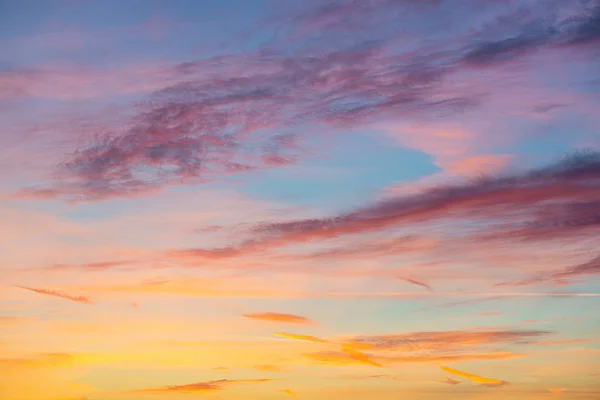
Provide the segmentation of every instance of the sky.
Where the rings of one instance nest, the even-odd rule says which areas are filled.
[[[370,400],[593,399],[600,398],[600,266],[600,0],[106,0],[2,0],[0,10],[0,399],[13,400],[332,399]]]

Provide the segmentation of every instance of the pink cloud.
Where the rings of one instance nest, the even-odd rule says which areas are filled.
[[[401,226],[438,223],[445,220],[472,221],[496,219],[510,212],[519,211],[519,218],[528,219],[550,200],[565,205],[565,210],[581,201],[598,202],[597,178],[600,171],[596,152],[568,159],[547,167],[510,175],[499,175],[461,184],[434,188],[412,196],[400,196],[342,214],[326,218],[305,219],[286,222],[267,222],[256,226],[252,234],[253,238],[234,246],[211,250],[185,250],[200,257],[234,257],[242,254],[258,252],[291,244],[336,238],[354,234],[364,234]],[[572,274],[587,272],[594,273],[595,269],[591,264],[568,273]],[[567,230],[561,234],[568,236],[572,233]],[[538,234],[543,237],[545,232],[539,229]]]

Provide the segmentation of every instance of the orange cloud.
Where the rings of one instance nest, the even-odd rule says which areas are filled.
[[[361,362],[362,363],[373,366],[378,367],[382,367],[382,365],[374,361],[367,355],[355,349],[350,345],[342,345],[342,351],[347,354],[354,359]]]
[[[20,358],[0,359],[0,364],[12,368],[28,368],[35,367],[33,368],[46,367],[62,367],[74,365],[77,357],[73,355],[64,353],[43,353],[34,357],[24,358]]]
[[[409,363],[430,363],[453,362],[467,361],[488,360],[498,360],[518,358],[524,355],[520,354],[505,352],[495,352],[493,353],[477,353],[457,355],[435,355],[437,354],[412,356],[408,357],[404,356],[392,356],[374,355],[369,358],[370,362],[378,364],[378,366],[386,365],[399,365]],[[346,352],[342,351],[340,352],[323,352],[304,354],[305,357],[323,363],[338,365],[357,364],[365,364],[365,361],[351,355]]]
[[[555,395],[557,395],[565,391],[565,389],[563,388],[548,388],[547,390],[554,394]]]
[[[280,287],[276,288],[267,286],[256,282],[256,280],[242,280],[233,282],[226,279],[214,279],[187,278],[182,279],[158,282],[146,282],[127,284],[118,284],[98,285],[79,287],[88,291],[110,293],[133,293],[156,294],[163,294],[194,297],[253,298],[285,298],[302,297],[306,293],[297,291],[285,290]]]
[[[293,334],[281,332],[273,332],[274,335],[277,336],[284,338],[300,340],[313,342],[322,343],[332,343],[328,341],[314,336],[305,335]]]
[[[224,390],[227,386],[232,384],[257,383],[274,381],[271,379],[236,380],[222,379],[222,380],[195,383],[183,385],[177,385],[152,388],[141,389],[130,391],[128,393],[133,393],[154,394],[167,392],[170,393],[206,393],[215,391]]]
[[[266,321],[280,322],[302,324],[309,324],[314,322],[309,319],[301,316],[289,314],[276,313],[272,313],[245,314],[242,316],[247,318]]]
[[[254,365],[253,368],[260,371],[269,372],[283,372],[286,370],[285,369],[279,366],[275,365]]]
[[[499,386],[508,384],[508,382],[490,378],[487,378],[472,374],[464,372],[451,368],[444,366],[439,367],[446,372],[455,375],[468,379],[474,382],[482,385],[491,386]]]
[[[41,270],[70,270],[68,269],[85,271],[88,270],[104,270],[134,263],[134,261],[130,260],[119,260],[117,261],[93,262],[89,263],[73,265],[61,264],[56,264],[46,267],[38,268],[34,269]]]
[[[279,390],[278,392],[291,396],[296,397],[298,397],[299,396],[290,390],[288,389],[281,389],[283,390]]]
[[[88,297],[82,296],[74,296],[59,292],[60,291],[50,290],[45,289],[33,288],[24,286],[14,285],[17,287],[27,290],[42,294],[63,298],[69,300],[88,304],[92,304],[92,301]]]
[[[441,382],[444,383],[450,384],[452,385],[456,385],[462,383],[461,381],[458,381],[451,378],[447,377],[445,381]]]

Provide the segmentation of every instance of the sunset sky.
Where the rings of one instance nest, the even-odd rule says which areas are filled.
[[[600,0],[0,0],[0,400],[273,400],[291,398],[325,400],[553,399],[588,400],[600,398],[600,127]]]

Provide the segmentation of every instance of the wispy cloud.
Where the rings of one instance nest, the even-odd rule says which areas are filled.
[[[532,340],[550,335],[551,331],[535,330],[510,330],[506,331],[498,330],[482,331],[472,331],[466,330],[464,331],[415,332],[403,334],[373,335],[366,335],[353,337],[352,341],[369,345],[375,350],[395,350],[406,352],[429,350],[433,350],[454,349],[466,346],[474,346],[499,343],[513,344],[518,343],[524,340]]]
[[[251,368],[261,371],[268,372],[283,372],[287,371],[281,366],[268,364],[264,364],[262,365],[255,365]]]
[[[400,277],[399,279],[401,279],[412,284],[420,286],[426,288],[428,291],[433,292],[433,289],[427,284],[421,281],[410,278],[409,277],[405,278]]]
[[[550,166],[516,174],[491,177],[462,184],[437,187],[416,195],[393,198],[362,208],[332,217],[308,219],[285,222],[266,222],[257,226],[252,233],[253,238],[234,246],[211,250],[196,250],[201,257],[232,257],[286,245],[334,238],[355,234],[364,234],[426,221],[429,225],[446,220],[481,221],[500,218],[503,213],[514,212],[518,207],[520,217],[527,221],[537,217],[538,208],[551,201],[564,203],[566,212],[584,199],[599,201],[597,183],[600,176],[600,153],[587,153],[566,159]],[[593,273],[596,269],[593,263],[573,270],[569,274]],[[546,234],[545,229],[529,230],[530,238],[537,234],[541,240]],[[562,233],[567,236],[577,233],[569,230]]]
[[[264,379],[242,380],[232,380],[225,379],[221,380],[195,383],[190,384],[166,386],[153,388],[140,389],[129,391],[129,393],[151,394],[170,393],[179,393],[183,394],[190,393],[210,393],[210,392],[223,390],[231,385],[251,383],[260,383],[273,381],[275,379]]]
[[[465,372],[460,371],[446,366],[439,367],[446,372],[458,376],[468,379],[478,384],[489,386],[500,386],[508,384],[508,382],[490,378],[487,378]]]
[[[127,260],[119,260],[116,261],[92,262],[83,264],[55,264],[50,266],[39,268],[37,269],[52,270],[58,271],[65,270],[99,270],[99,271],[131,264],[135,261]]]
[[[441,382],[444,383],[452,385],[456,385],[462,383],[459,381],[455,380],[451,378],[446,378],[446,380]]]
[[[81,303],[92,304],[92,301],[88,297],[84,296],[75,296],[60,292],[55,290],[35,288],[24,286],[15,285],[15,287],[35,292],[41,294],[43,294],[61,298]]]
[[[294,392],[288,389],[282,389],[277,392],[279,392],[283,394],[290,395],[288,396],[298,397],[298,395]]]
[[[370,361],[384,366],[389,366],[406,364],[411,363],[431,363],[473,361],[505,360],[523,357],[523,354],[504,352],[492,352],[490,353],[476,353],[456,355],[418,355],[410,356],[388,355],[374,355],[370,357]],[[364,364],[364,361],[356,358],[344,352],[321,352],[305,354],[306,357],[320,363],[337,365],[360,364]]]
[[[271,312],[267,313],[245,314],[242,316],[251,319],[266,321],[275,322],[279,322],[301,324],[311,324],[314,322],[309,319],[301,316],[290,314],[274,313]]]
[[[561,393],[565,391],[565,389],[563,388],[548,388],[547,390],[555,395],[559,395]]]
[[[130,68],[106,79],[105,73],[73,71],[7,71],[0,76],[0,82],[6,82],[6,97],[40,91],[47,94],[64,92],[65,87],[81,88],[78,97],[113,91],[153,91],[138,106],[139,111],[121,128],[91,142],[71,154],[59,167],[56,183],[22,190],[18,195],[41,198],[56,198],[68,201],[100,200],[141,195],[159,190],[164,186],[205,182],[217,175],[288,165],[302,155],[296,143],[296,135],[312,131],[308,126],[340,131],[339,127],[367,125],[376,120],[404,118],[414,120],[460,113],[479,105],[485,96],[473,89],[458,89],[451,86],[471,67],[498,67],[542,49],[558,52],[562,49],[579,50],[582,45],[596,43],[598,36],[594,29],[600,14],[597,8],[589,10],[579,2],[567,5],[554,3],[544,11],[554,18],[543,18],[536,3],[517,10],[512,5],[505,11],[492,2],[486,2],[500,19],[513,21],[515,33],[512,37],[480,31],[481,24],[476,21],[466,35],[459,31],[451,32],[444,38],[418,28],[412,36],[430,39],[426,46],[418,41],[410,44],[410,50],[400,55],[390,49],[400,34],[398,19],[410,21],[412,13],[417,10],[438,19],[449,4],[443,1],[438,8],[407,1],[397,2],[378,0],[362,6],[353,2],[314,8],[291,17],[283,40],[271,40],[262,51],[227,54],[158,67]],[[565,22],[558,17],[567,12],[577,16]],[[315,41],[315,29],[305,29],[309,26],[322,26]],[[343,24],[333,16],[341,16],[349,25]]]
[[[382,367],[382,365],[377,362],[373,361],[373,359],[368,355],[360,351],[355,349],[352,345],[342,345],[342,351],[347,354],[352,358],[364,364],[373,366],[378,367]]]
[[[56,367],[68,367],[73,365],[77,361],[77,357],[74,355],[66,353],[43,353],[35,356],[24,358],[0,358],[0,365],[3,365],[9,368],[30,368],[47,367],[51,368]]]
[[[514,282],[505,282],[497,284],[495,286],[520,286],[557,281],[582,276],[598,274],[600,273],[600,256],[597,256],[590,260],[590,261],[554,272],[549,273],[536,276],[526,280]]]
[[[289,339],[293,339],[297,340],[314,342],[319,343],[331,343],[327,340],[323,339],[313,336],[307,335],[302,335],[290,333],[278,332],[273,332],[274,335],[280,337]]]

